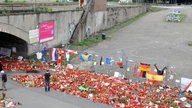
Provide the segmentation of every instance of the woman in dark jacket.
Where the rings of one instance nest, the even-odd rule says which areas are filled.
[[[4,70],[3,69],[2,70],[3,66],[0,62],[0,71]]]
[[[2,88],[5,92],[6,88],[7,76],[5,72],[3,70],[1,71],[2,77]]]

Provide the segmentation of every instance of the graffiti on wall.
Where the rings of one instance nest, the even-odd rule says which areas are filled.
[[[64,36],[64,40],[62,42],[62,47],[65,47],[68,43],[71,38],[71,36],[72,36],[75,29],[75,21],[73,20],[72,22],[68,23],[68,26],[67,31]]]
[[[71,37],[75,29],[75,21],[73,20],[72,22],[68,24],[69,33],[69,37]]]
[[[86,38],[89,38],[91,35],[91,28],[89,27],[87,27],[85,33]]]

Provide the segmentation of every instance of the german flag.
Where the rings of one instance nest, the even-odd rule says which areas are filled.
[[[144,71],[140,71],[139,77],[142,78],[146,78],[146,73],[148,72]]]
[[[158,75],[157,72],[148,72],[147,71],[146,76],[149,82],[162,82],[164,80],[165,76],[166,75]]]
[[[140,63],[139,68],[140,71],[144,71],[149,72],[151,69],[150,64]]]

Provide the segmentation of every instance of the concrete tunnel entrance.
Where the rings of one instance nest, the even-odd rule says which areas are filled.
[[[3,56],[12,57],[16,57],[20,56],[27,57],[28,48],[27,46],[27,42],[20,38],[11,34],[3,32],[0,32],[0,41],[1,39],[0,46],[0,55]]]

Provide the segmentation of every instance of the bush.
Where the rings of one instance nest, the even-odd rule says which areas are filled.
[[[3,10],[2,15],[8,15],[12,13],[9,11],[4,11]]]
[[[45,13],[53,11],[52,10],[52,9],[45,7],[39,7],[41,8],[37,8],[36,11],[41,13]]]
[[[5,3],[14,2],[12,0],[6,0],[4,1]]]

